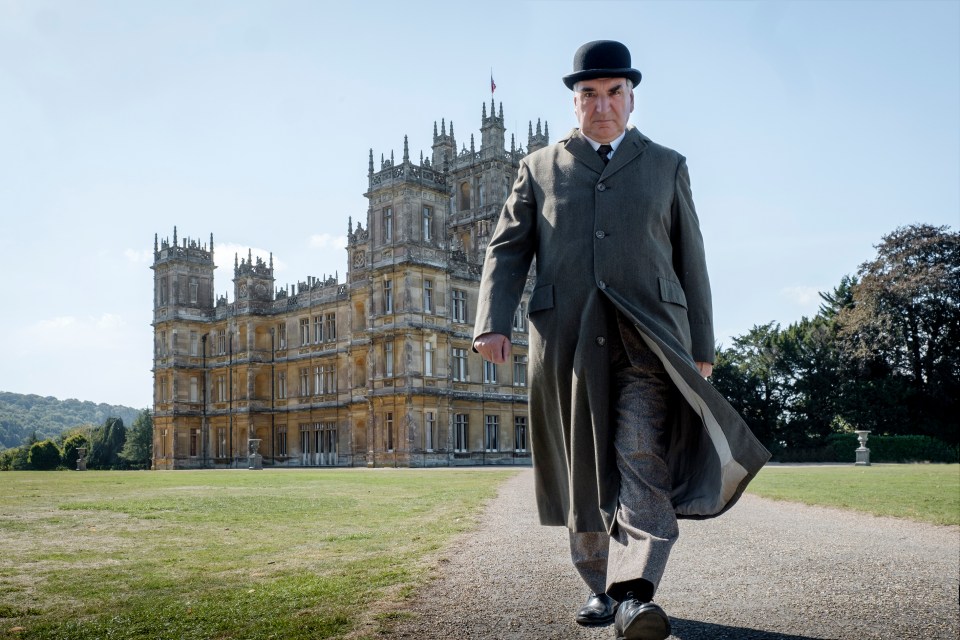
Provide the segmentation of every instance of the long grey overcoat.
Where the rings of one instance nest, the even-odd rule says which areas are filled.
[[[565,138],[524,158],[486,252],[474,336],[489,332],[511,335],[512,317],[519,302],[532,259],[536,258],[536,283],[528,304],[530,332],[529,361],[531,443],[540,523],[566,526],[576,531],[611,531],[615,523],[619,486],[610,420],[609,350],[606,346],[608,299],[630,320],[662,362],[683,399],[666,458],[673,478],[673,501],[678,517],[712,517],[730,508],[769,456],[734,409],[699,375],[694,362],[714,360],[711,298],[702,241],[684,157],[630,128],[607,166],[576,128]]]

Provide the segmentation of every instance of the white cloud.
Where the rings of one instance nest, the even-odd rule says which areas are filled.
[[[271,251],[255,247],[242,246],[234,243],[219,243],[215,245],[214,261],[219,270],[218,284],[223,273],[231,274],[228,279],[232,280],[232,270],[235,259],[245,261],[252,254],[254,261],[258,257],[269,265],[271,258]],[[275,273],[283,272],[286,267],[285,263],[274,256],[272,257]]]
[[[124,255],[129,262],[136,264],[152,264],[154,257],[152,249],[137,250],[128,248],[124,251]]]
[[[797,306],[808,307],[813,304],[819,304],[820,300],[819,293],[821,289],[809,286],[793,286],[791,287],[785,287],[780,290],[781,296],[786,298]]]
[[[309,244],[310,248],[327,249],[343,249],[347,243],[347,238],[343,235],[336,235],[326,233],[310,235]]]

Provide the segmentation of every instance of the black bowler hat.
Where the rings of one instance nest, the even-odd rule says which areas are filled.
[[[581,46],[575,54],[573,64],[574,72],[563,77],[563,81],[568,88],[572,90],[575,84],[582,80],[613,77],[624,77],[630,80],[635,86],[641,82],[641,72],[631,67],[631,58],[630,53],[626,46],[619,42],[608,40],[599,40],[587,43]]]

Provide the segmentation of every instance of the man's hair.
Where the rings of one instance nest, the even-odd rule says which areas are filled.
[[[573,92],[579,92],[581,85],[585,82],[589,82],[589,80],[582,80],[575,83],[573,87]],[[633,82],[628,78],[623,78],[628,91],[633,90],[634,86]]]

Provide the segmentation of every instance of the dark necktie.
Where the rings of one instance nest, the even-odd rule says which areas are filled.
[[[601,144],[597,150],[598,154],[606,166],[609,160],[608,156],[613,150],[611,145],[607,144]]]

